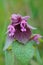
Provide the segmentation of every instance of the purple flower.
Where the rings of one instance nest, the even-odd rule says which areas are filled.
[[[12,14],[11,17],[11,22],[13,25],[17,25],[21,22],[22,18],[22,16],[18,14],[19,15],[15,14]]]
[[[21,15],[17,14],[12,14],[11,17],[11,23],[8,27],[8,33],[9,37],[12,37],[20,42],[25,44],[28,40],[29,41],[30,38],[32,34],[31,29],[36,29],[34,27],[30,26],[27,22],[28,18],[30,18],[30,16],[28,16],[22,17]]]
[[[11,25],[8,26],[8,31],[7,31],[9,35],[9,37],[10,37],[14,36],[15,30],[15,28]]]
[[[24,20],[22,20],[20,24],[22,33],[24,31],[26,31],[26,28],[25,28],[27,24],[28,23]]]
[[[43,37],[39,34],[34,34],[34,36],[30,39],[34,40],[37,44],[41,43],[39,42],[39,38],[42,38]]]

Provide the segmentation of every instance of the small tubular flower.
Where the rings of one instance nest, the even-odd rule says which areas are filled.
[[[13,25],[17,25],[21,22],[22,18],[21,20],[22,16],[18,14],[19,15],[15,14],[12,14],[11,17],[11,21]]]
[[[25,29],[27,28],[25,28],[27,24],[28,23],[24,20],[22,20],[20,26],[21,26],[21,30],[22,32],[27,30]]]
[[[39,34],[34,34],[33,38],[32,36],[32,40],[34,40],[37,44],[41,43],[39,42],[39,38],[42,38],[43,37]]]
[[[15,30],[15,28],[11,25],[9,25],[8,28],[8,33],[9,37],[10,37],[14,36]]]

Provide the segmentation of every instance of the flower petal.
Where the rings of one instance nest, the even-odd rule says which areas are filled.
[[[24,44],[29,41],[31,34],[31,30],[28,28],[27,27],[25,32],[20,32],[22,31],[18,30],[15,32],[15,39]]]
[[[3,48],[4,51],[12,44],[13,40],[14,39],[10,38],[7,36],[5,43],[4,50]]]
[[[27,21],[30,17],[31,16],[26,16],[22,17],[22,19]]]
[[[11,21],[13,26],[20,24],[21,20],[22,20],[22,16],[19,14],[12,14],[11,19]]]

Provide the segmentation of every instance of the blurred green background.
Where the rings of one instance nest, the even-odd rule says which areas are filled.
[[[4,58],[5,60],[4,55],[3,49],[5,38],[5,34],[7,27],[10,22],[10,18],[11,14],[15,13],[19,14],[18,13],[22,15],[23,16],[29,15],[31,18],[28,20],[29,24],[37,28],[38,29],[32,32],[35,33],[40,33],[43,37],[43,0],[0,0],[0,65],[5,65],[5,63]],[[42,52],[41,51],[40,53],[42,56],[42,62],[43,60],[43,51],[42,51],[43,49],[43,45],[41,45],[40,48]],[[37,62],[32,61],[32,65],[36,65],[34,64],[38,65]]]

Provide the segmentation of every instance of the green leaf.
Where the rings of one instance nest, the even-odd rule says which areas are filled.
[[[5,54],[5,65],[14,65],[14,53],[13,55],[12,51],[7,51],[6,49]]]
[[[27,43],[27,44],[24,45],[20,44],[16,41],[13,43],[13,48],[12,46],[13,52],[14,54],[19,61],[20,63],[21,61],[22,65],[28,65],[29,61],[30,61],[34,54],[33,42],[32,41]]]
[[[40,54],[38,49],[36,47],[35,53],[35,57],[39,64],[42,64],[42,62]]]
[[[43,39],[40,38],[38,39],[40,43],[43,43]]]

